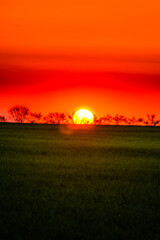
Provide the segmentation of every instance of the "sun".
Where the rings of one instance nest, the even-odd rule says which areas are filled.
[[[93,114],[89,111],[85,109],[81,109],[79,110],[74,113],[73,120],[75,124],[92,124],[94,120]]]

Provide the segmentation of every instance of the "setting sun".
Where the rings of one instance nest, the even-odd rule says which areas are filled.
[[[79,110],[74,113],[73,120],[75,124],[92,124],[94,119],[93,114],[89,111],[85,109],[81,109]]]

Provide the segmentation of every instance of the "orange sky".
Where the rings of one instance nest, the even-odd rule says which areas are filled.
[[[61,54],[70,53],[99,53],[103,54],[108,52],[115,53],[119,52],[124,53],[160,53],[160,33],[159,29],[160,21],[160,0],[133,0],[135,1],[121,0],[108,1],[104,0],[64,0],[58,1],[48,0],[44,1],[40,0],[30,0],[26,1],[18,0],[0,0],[0,30],[1,34],[0,43],[0,49],[4,51],[25,52],[44,52]]]
[[[71,0],[53,1],[30,0],[26,1],[18,0],[0,0],[0,7],[0,114],[5,112],[14,104],[24,104],[30,107],[34,111],[41,111],[45,113],[53,111],[58,111],[71,112],[80,107],[86,107],[90,109],[98,115],[103,115],[107,113],[113,114],[118,113],[128,115],[143,116],[148,113],[155,113],[160,117],[159,106],[160,84],[160,33],[159,29],[160,23],[160,0],[146,1],[134,1],[122,0],[108,1],[104,0],[94,1],[87,0],[75,1]]]

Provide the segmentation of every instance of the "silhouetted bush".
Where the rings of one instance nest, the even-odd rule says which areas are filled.
[[[6,118],[5,117],[0,115],[0,122],[6,122]]]

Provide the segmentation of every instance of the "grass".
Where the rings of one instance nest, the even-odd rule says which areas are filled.
[[[64,126],[24,124],[0,124],[0,239],[21,239],[25,240],[34,239],[74,239],[78,240],[97,239],[101,240],[106,239],[126,239],[130,240],[134,239],[146,240],[159,239],[160,231],[160,127],[133,127],[111,126],[82,126],[79,128],[75,126],[70,127]]]

